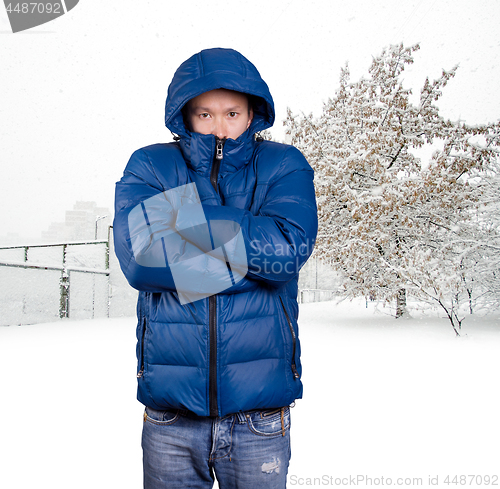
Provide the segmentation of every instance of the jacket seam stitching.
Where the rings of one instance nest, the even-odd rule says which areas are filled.
[[[165,188],[158,177],[151,159],[148,153],[143,149],[140,150],[143,152],[147,159],[152,172],[159,185],[163,190],[161,191],[165,191]]]

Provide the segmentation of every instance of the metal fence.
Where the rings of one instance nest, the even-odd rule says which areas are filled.
[[[328,301],[334,299],[337,294],[336,290],[311,289],[299,289],[298,300],[299,303],[308,303],[315,302]]]
[[[106,276],[109,284],[109,240],[105,241],[87,241],[57,244],[43,245],[26,245],[20,246],[0,247],[0,250],[23,250],[24,259],[23,262],[10,262],[0,261],[0,266],[4,267],[19,268],[26,270],[47,270],[58,271],[60,275],[59,287],[60,291],[59,310],[59,318],[68,318],[70,309],[70,295],[71,273],[86,273]],[[104,269],[91,268],[72,266],[68,265],[68,247],[95,245],[100,245],[104,243],[106,250],[105,254],[106,260]],[[37,249],[48,249],[61,248],[61,265],[53,264],[30,263],[29,258],[30,250]],[[107,300],[107,315],[109,318],[109,300]],[[93,291],[93,304],[95,304],[95,288]]]
[[[115,254],[109,251],[113,248],[111,228],[110,226],[107,239],[48,244],[40,244],[0,247],[0,325],[12,325],[29,324],[54,321],[59,318],[88,319],[99,317],[131,316],[135,314],[137,292],[128,285],[120,269]],[[299,302],[303,303],[330,300],[335,296],[335,281],[330,276],[329,272],[315,258],[311,258],[302,271],[299,281]]]
[[[109,257],[110,241],[108,233],[108,239],[48,244],[40,244],[0,247],[0,324],[24,324],[36,322],[42,322],[56,318],[110,316],[110,276]]]

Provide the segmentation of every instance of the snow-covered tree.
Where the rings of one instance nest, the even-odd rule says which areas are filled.
[[[427,301],[434,301],[446,310],[455,328],[460,326],[457,308],[463,294],[470,298],[470,263],[477,258],[471,250],[477,245],[473,237],[479,226],[486,230],[484,218],[481,225],[481,197],[484,185],[479,185],[496,160],[497,143],[492,143],[492,126],[472,127],[443,120],[435,103],[442,93],[442,89],[455,74],[456,68],[444,72],[435,82],[425,81],[418,103],[412,103],[412,91],[404,88],[400,78],[406,65],[413,63],[413,53],[420,47],[399,45],[388,48],[372,61],[368,77],[350,83],[348,66],[341,70],[340,85],[334,96],[324,104],[323,113],[317,118],[312,115],[297,117],[289,110],[285,123],[287,135],[303,152],[316,171],[316,181],[320,226],[317,248],[319,255],[330,261],[343,276],[346,296],[364,296],[397,303],[397,318],[404,313],[407,291]],[[424,166],[416,155],[417,149],[440,142],[442,146]],[[481,136],[486,144],[480,147]]]
[[[466,221],[460,223],[460,227],[455,234],[455,242],[459,248],[463,277],[469,299],[471,314],[474,303],[478,308],[499,308],[500,302],[500,123],[470,128],[469,132],[473,133],[472,137],[465,136],[459,146],[454,149],[465,162],[464,166],[468,168],[463,178],[467,178],[471,189],[471,195],[474,200],[474,214]]]

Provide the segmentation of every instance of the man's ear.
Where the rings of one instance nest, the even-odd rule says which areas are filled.
[[[249,120],[247,125],[247,129],[249,128],[253,119],[254,113],[253,114],[253,110],[254,109],[250,108],[249,113]]]

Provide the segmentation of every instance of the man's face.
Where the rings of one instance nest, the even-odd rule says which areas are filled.
[[[249,105],[247,96],[241,93],[224,89],[218,89],[206,92],[190,100],[187,107],[188,122],[192,131],[203,134],[212,134],[221,139],[227,138],[236,139],[250,126],[253,118],[253,111]]]

